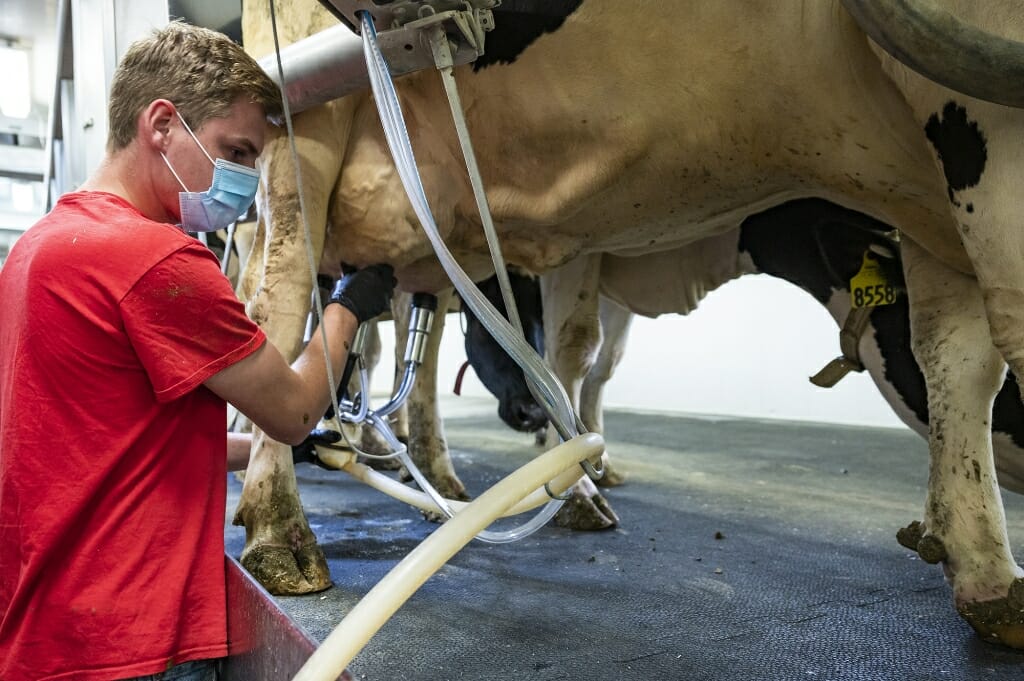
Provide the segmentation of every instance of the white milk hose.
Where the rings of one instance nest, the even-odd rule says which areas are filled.
[[[429,207],[418,171],[401,110],[388,68],[378,46],[372,21],[366,13],[361,13],[362,33],[371,86],[380,115],[388,145],[396,164],[400,178],[416,213],[444,269],[462,298],[502,347],[538,387],[541,406],[547,411],[560,433],[567,439],[578,434],[575,415],[564,389],[541,358],[494,308],[473,282],[458,265],[440,235]]]
[[[575,467],[581,460],[601,454],[604,447],[603,439],[597,433],[587,433],[562,444],[534,459],[493,486],[423,541],[367,593],[335,628],[298,672],[292,681],[335,681],[371,638],[420,586],[462,548],[469,539],[530,491],[536,489],[565,469]]]

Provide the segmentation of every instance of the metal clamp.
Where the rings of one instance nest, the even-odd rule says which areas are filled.
[[[571,488],[568,489],[560,495],[557,495],[552,492],[550,488],[550,483],[544,483],[544,489],[546,493],[551,499],[559,501],[569,501],[572,497],[572,493]]]
[[[595,469],[589,461],[585,459],[579,463],[585,472],[593,481],[597,481],[603,478],[605,473],[605,469],[603,465],[600,469]]]
[[[389,68],[393,74],[407,73],[435,66],[437,62],[430,43],[421,37],[436,27],[444,33],[451,48],[451,65],[466,64],[484,54],[485,34],[494,28],[495,23],[491,9],[499,4],[500,0],[395,0],[385,3],[375,0],[320,0],[323,5],[354,33],[360,33],[359,13],[365,12],[370,15],[378,28],[381,47],[387,56]]]

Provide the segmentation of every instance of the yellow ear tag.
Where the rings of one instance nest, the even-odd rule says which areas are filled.
[[[870,307],[892,304],[896,299],[896,290],[888,281],[874,254],[867,250],[864,254],[861,270],[850,280],[851,303],[853,308]]]

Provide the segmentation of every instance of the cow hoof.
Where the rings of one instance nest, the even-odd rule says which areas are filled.
[[[424,520],[431,523],[435,523],[439,524],[444,522],[448,519],[446,515],[439,511],[429,511],[421,509],[421,514]]]
[[[429,511],[421,509],[422,517],[429,522],[436,523],[440,523],[445,522],[449,517],[440,511]],[[470,501],[473,499],[463,490],[462,492],[452,495],[444,495],[446,499],[457,501]]]
[[[1024,584],[1024,579],[1018,578],[1013,581],[1005,598],[962,604],[958,605],[958,612],[974,629],[983,640],[1017,649],[1024,649]]]
[[[279,596],[308,594],[324,590],[332,586],[326,560],[319,546],[315,542],[302,546],[295,554],[289,547],[263,544],[246,547],[241,556],[240,563],[271,594]]]
[[[462,482],[457,477],[446,475],[437,480],[432,482],[437,490],[447,499],[459,501],[469,501],[471,498]]]
[[[564,503],[554,517],[555,525],[575,530],[592,531],[610,529],[616,527],[620,519],[600,493],[590,496],[574,491],[572,497]]]

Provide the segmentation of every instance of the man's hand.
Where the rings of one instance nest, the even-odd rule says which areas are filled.
[[[328,303],[338,303],[350,310],[356,318],[358,322],[362,323],[379,315],[389,308],[392,292],[397,283],[392,266],[385,264],[378,264],[347,274],[336,283]]]
[[[327,429],[314,429],[304,441],[292,447],[293,464],[302,463],[311,463],[327,470],[336,470],[325,465],[317,455],[315,445],[325,445],[334,444],[341,440],[341,433],[335,430]]]

